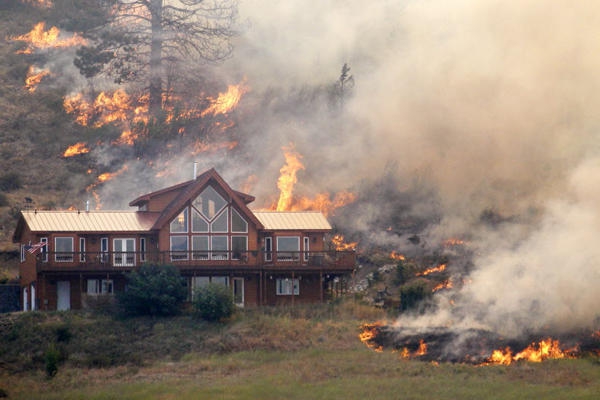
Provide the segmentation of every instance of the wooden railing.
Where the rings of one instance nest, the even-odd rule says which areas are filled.
[[[142,252],[88,252],[84,253],[76,252],[45,252],[36,256],[36,263],[38,271],[90,270],[131,270],[147,262],[173,265],[188,268],[216,267],[221,266],[225,267],[232,266],[253,268],[266,267],[272,268],[281,267],[295,267],[302,268],[312,267],[338,269],[353,269],[355,262],[355,253],[351,251],[337,251],[299,252],[220,251],[186,251]]]

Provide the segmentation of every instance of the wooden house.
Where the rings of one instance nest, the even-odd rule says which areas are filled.
[[[176,265],[186,282],[190,300],[195,289],[210,282],[223,284],[231,289],[236,304],[240,307],[299,303],[322,302],[341,290],[355,266],[355,256],[353,251],[337,251],[326,244],[326,236],[333,229],[321,212],[294,212],[252,211],[248,206],[255,198],[232,189],[215,170],[211,169],[186,182],[140,196],[128,204],[138,209],[127,211],[50,211],[22,210],[12,241],[20,244],[21,254],[20,272],[22,309],[61,310],[87,308],[100,298],[109,299],[118,291],[126,290],[127,273],[147,262]]]

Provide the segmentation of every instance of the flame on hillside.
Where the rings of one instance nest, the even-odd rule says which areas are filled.
[[[442,272],[446,269],[447,265],[445,264],[441,264],[441,265],[424,270],[426,271],[419,272],[415,275],[418,276],[426,276],[430,274],[438,272]]]
[[[147,107],[144,105],[134,105],[130,96],[122,89],[118,89],[111,94],[102,91],[93,101],[87,101],[81,93],[65,97],[63,103],[65,111],[70,114],[74,114],[77,123],[83,126],[87,126],[91,124],[97,128],[113,122],[121,121],[122,122],[129,121],[133,123],[143,122],[147,122]]]
[[[384,326],[386,322],[380,321],[375,321],[377,322],[363,324],[361,327],[361,331],[359,334],[359,339],[368,347],[378,352],[382,352],[384,348],[380,345],[376,344],[373,340],[377,335],[380,327]]]
[[[406,257],[402,254],[395,252],[397,251],[392,251],[389,256],[392,260],[395,260],[402,261],[406,260]]]
[[[238,85],[229,85],[227,92],[221,92],[216,99],[209,98],[210,106],[203,110],[199,116],[203,117],[210,114],[214,116],[220,114],[226,114],[232,111],[237,105],[242,97],[248,90],[244,84],[240,84]]]
[[[100,209],[102,208],[100,196],[98,194],[94,189],[99,185],[108,181],[109,181],[119,175],[128,170],[128,166],[124,165],[122,168],[115,172],[108,172],[100,174],[97,178],[96,182],[90,185],[86,188],[86,192],[90,193],[95,199],[96,203],[96,209]],[[87,171],[90,173],[93,171]]]
[[[86,144],[82,142],[79,142],[75,144],[68,147],[63,154],[63,157],[68,158],[66,157],[71,157],[76,155],[88,153],[90,149],[86,147]]]
[[[297,172],[301,169],[305,169],[305,168],[301,161],[302,155],[296,151],[294,143],[290,143],[289,145],[282,148],[286,162],[286,163],[280,170],[280,176],[277,183],[277,186],[280,191],[280,196],[276,208],[277,211],[284,211],[289,210],[292,203],[292,198],[294,187],[297,182]]]
[[[341,251],[349,251],[349,250],[353,251],[357,248],[358,242],[354,242],[346,243],[345,240],[344,236],[340,234],[337,234],[332,237],[331,241],[336,250]]]
[[[54,5],[52,1],[50,0],[20,0],[25,4],[30,4],[41,8],[45,8],[48,9],[53,7]]]
[[[39,84],[43,78],[50,75],[50,71],[32,66],[30,66],[25,80],[25,88],[31,93],[35,92]]]
[[[533,343],[519,353],[514,354],[511,348],[507,347],[503,350],[494,350],[491,356],[486,361],[484,364],[490,364],[509,365],[516,361],[523,360],[533,362],[541,362],[548,359],[574,358],[579,351],[578,347],[563,350],[558,340],[548,338],[537,342]]]
[[[197,155],[201,153],[215,152],[223,149],[227,150],[231,150],[238,145],[237,141],[220,142],[212,143],[206,143],[201,141],[197,141],[194,146],[191,152],[192,155]]]
[[[61,34],[60,29],[54,26],[47,30],[45,30],[45,22],[38,22],[31,31],[25,34],[10,38],[14,41],[21,41],[27,43],[27,47],[24,49],[17,52],[19,54],[31,54],[38,49],[50,49],[63,48],[84,45],[88,42],[76,33],[69,37],[60,38]]]

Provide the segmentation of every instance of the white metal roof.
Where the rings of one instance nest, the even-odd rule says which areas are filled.
[[[141,213],[134,211],[23,211],[22,213],[25,220],[32,232],[138,232],[149,231],[159,214]]]
[[[331,226],[325,217],[321,212],[309,211],[295,212],[261,211],[253,211],[254,214],[263,225],[266,230],[332,230]]]

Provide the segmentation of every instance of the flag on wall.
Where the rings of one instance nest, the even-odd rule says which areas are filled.
[[[29,247],[28,252],[32,254],[36,253],[36,252],[46,245],[46,242],[39,242],[34,244]]]

